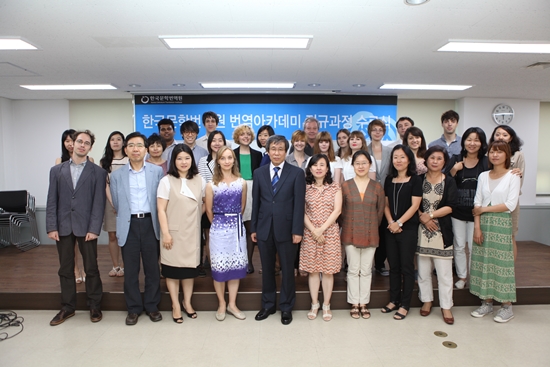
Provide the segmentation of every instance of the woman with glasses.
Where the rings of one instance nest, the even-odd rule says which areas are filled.
[[[466,285],[472,250],[474,227],[474,219],[472,212],[475,194],[477,188],[479,175],[488,170],[487,147],[486,136],[483,130],[477,127],[471,127],[465,131],[461,140],[461,145],[462,149],[460,155],[453,155],[450,160],[446,170],[449,176],[454,177],[457,188],[458,196],[457,204],[453,209],[451,216],[453,233],[454,233],[454,257],[456,272],[459,279],[455,284],[456,288],[463,289]],[[465,253],[466,243],[468,244],[468,255]]]
[[[370,295],[373,259],[380,240],[378,229],[384,213],[385,203],[384,191],[380,183],[369,178],[369,172],[372,161],[371,155],[367,151],[360,150],[353,155],[352,162],[356,174],[354,178],[344,182],[342,186],[343,206],[342,205],[341,224],[342,229],[341,238],[342,244],[345,248],[348,263],[347,282],[347,300],[351,307],[350,316],[355,319],[361,317],[365,319],[371,318],[367,306],[370,301]]]

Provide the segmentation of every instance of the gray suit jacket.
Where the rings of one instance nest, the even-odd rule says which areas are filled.
[[[129,163],[112,173],[110,177],[110,189],[114,208],[117,212],[116,223],[116,233],[119,246],[125,246],[130,227],[131,216],[130,191],[129,171],[130,167]],[[157,207],[157,190],[160,180],[163,176],[163,171],[161,167],[150,163],[145,163],[145,170],[147,190],[147,194],[151,211],[151,216],[156,238],[159,239],[160,232],[159,227]]]
[[[381,164],[378,168],[377,162],[373,162],[376,168],[376,180],[384,186],[385,181],[387,174],[388,176],[390,166],[392,162],[391,161],[391,154],[392,148],[388,146],[382,145],[382,155]],[[372,142],[367,147],[369,153],[374,157],[372,149]]]
[[[47,200],[46,217],[46,232],[58,231],[59,236],[67,236],[72,233],[79,237],[85,237],[87,233],[100,234],[102,225],[106,200],[106,171],[88,160],[74,189],[70,169],[70,160],[50,168],[50,181]]]

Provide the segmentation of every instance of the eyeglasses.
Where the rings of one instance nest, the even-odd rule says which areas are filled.
[[[192,131],[185,131],[184,130],[183,135],[193,135],[197,134],[196,132]]]
[[[91,146],[91,142],[89,141],[84,141],[80,139],[76,140],[76,144],[77,143],[80,145]]]
[[[371,163],[367,162],[357,162],[357,161],[352,165],[357,166],[365,166]]]
[[[136,143],[131,143],[127,145],[127,148],[133,149],[135,147],[140,148],[140,149],[145,147],[145,145],[141,143],[134,144]]]

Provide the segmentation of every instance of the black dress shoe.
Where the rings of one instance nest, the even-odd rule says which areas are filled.
[[[291,311],[283,311],[281,314],[281,321],[283,325],[289,325],[292,321],[292,315]]]
[[[162,319],[162,315],[159,311],[156,311],[152,312],[147,312],[145,313],[149,316],[151,321],[156,322],[161,321]]]
[[[255,317],[255,320],[259,321],[267,319],[269,315],[275,314],[276,310],[275,308],[269,309],[262,308],[257,314]]]
[[[102,314],[101,310],[97,309],[91,309],[90,312],[90,316],[91,322],[95,323],[101,321],[102,319]]]
[[[137,324],[139,315],[134,313],[129,313],[127,316],[126,321],[126,325],[135,325]]]
[[[75,311],[69,311],[62,309],[50,322],[50,326],[55,326],[60,324],[64,322],[67,319],[75,315]]]

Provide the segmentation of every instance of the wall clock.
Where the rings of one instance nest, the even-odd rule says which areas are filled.
[[[506,104],[498,104],[493,110],[492,115],[494,122],[499,125],[509,125],[512,121],[514,117],[514,111],[512,107]]]

